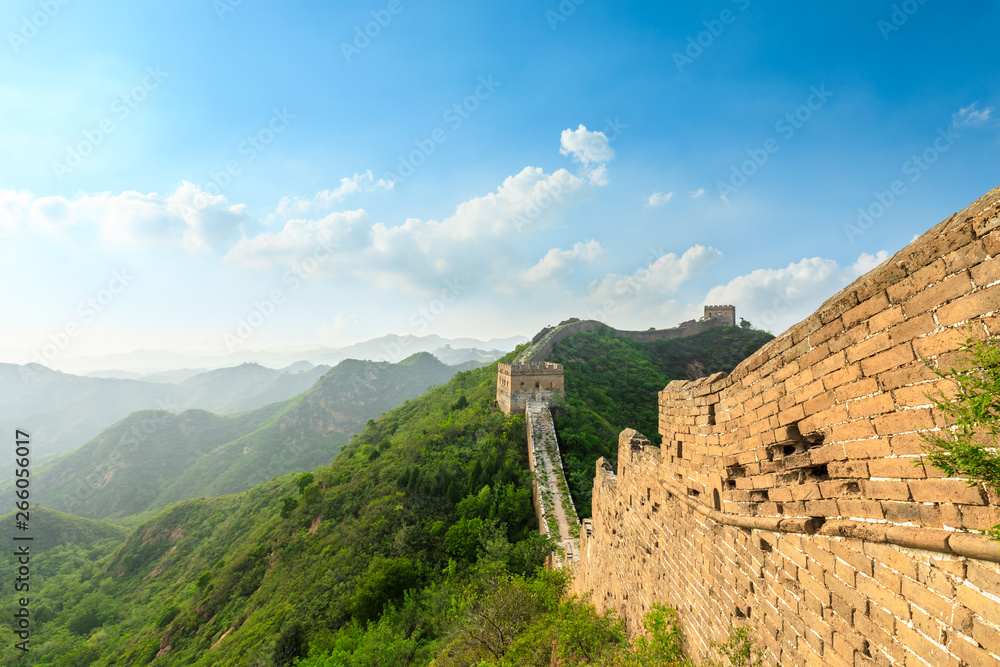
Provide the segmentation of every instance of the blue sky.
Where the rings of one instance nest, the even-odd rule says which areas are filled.
[[[75,0],[9,1],[0,17],[0,287],[8,323],[0,332],[1,361],[24,361],[48,346],[43,359],[54,366],[76,357],[145,348],[213,353],[292,346],[342,345],[392,332],[487,338],[526,334],[567,317],[596,317],[620,328],[666,327],[699,315],[704,303],[734,302],[740,315],[776,333],[795,323],[855,277],[1000,182],[997,73],[993,32],[1000,10],[990,2],[856,2],[789,5],[748,0],[684,3],[573,0],[446,3],[408,0],[345,3],[188,0],[86,3]]]

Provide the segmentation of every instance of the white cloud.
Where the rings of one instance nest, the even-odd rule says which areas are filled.
[[[342,178],[338,187],[321,191],[311,198],[291,197],[286,197],[282,199],[277,208],[276,215],[286,217],[304,214],[313,211],[326,209],[342,201],[349,196],[363,192],[390,191],[396,186],[394,181],[383,179],[375,180],[372,170],[367,171],[353,176]]]
[[[9,231],[14,229],[21,223],[25,221],[27,212],[32,202],[32,195],[26,191],[0,190],[0,231]]]
[[[714,248],[697,245],[687,250],[681,257],[671,253],[654,256],[647,267],[641,268],[628,275],[611,273],[589,285],[590,299],[599,305],[614,304],[616,310],[641,314],[663,315],[669,312],[671,304],[667,297],[675,292],[690,279],[703,273],[707,268],[721,259],[722,253]]]
[[[439,288],[441,280],[458,276],[507,276],[518,261],[517,245],[524,239],[519,235],[559,225],[567,209],[580,202],[587,193],[586,182],[563,169],[549,175],[539,168],[529,167],[505,179],[496,191],[460,204],[452,215],[439,221],[412,218],[394,226],[372,221],[364,210],[331,214],[320,220],[294,219],[287,222],[283,229],[241,240],[226,257],[257,269],[277,264],[290,265],[316,253],[318,248],[331,248],[332,260],[323,262],[326,273],[355,275],[384,286],[426,293]]]
[[[350,314],[339,312],[335,315],[333,324],[324,323],[320,325],[319,330],[320,335],[323,340],[331,340],[336,341],[340,336],[343,333],[351,327],[358,324],[361,318],[356,314]]]
[[[733,279],[729,283],[712,288],[705,297],[705,304],[734,304],[737,309],[737,316],[748,319],[755,325],[779,333],[810,315],[825,301],[855,279],[871,270],[887,258],[887,252],[881,251],[876,255],[862,254],[853,265],[843,268],[834,260],[817,257],[807,258],[779,269],[760,269]]]
[[[553,248],[536,264],[520,274],[519,278],[522,282],[531,283],[557,278],[571,272],[575,263],[579,261],[592,262],[603,256],[604,250],[600,243],[595,240],[590,240],[585,243],[579,241],[569,250]]]
[[[953,123],[954,127],[985,124],[990,121],[995,110],[992,106],[981,110],[976,108],[978,103],[974,103],[969,106],[961,109],[953,115]]]
[[[696,199],[702,197],[705,193],[705,188],[700,188],[690,192],[689,195],[691,198]]]
[[[238,239],[250,217],[243,205],[230,205],[224,196],[207,194],[194,184],[184,182],[169,196],[128,191],[115,195],[106,192],[92,195],[82,194],[70,199],[59,197],[35,197],[27,193],[0,192],[0,214],[9,226],[24,224],[49,233],[59,233],[76,224],[84,222],[98,230],[105,239],[115,244],[136,245],[175,245],[191,251],[224,250]]]
[[[669,202],[672,198],[674,193],[670,192],[665,194],[661,192],[656,192],[649,197],[647,207],[651,208],[663,205]]]
[[[592,185],[603,186],[608,184],[606,163],[614,158],[615,154],[606,135],[602,132],[596,131],[588,131],[586,127],[581,124],[576,131],[568,129],[562,132],[560,153],[566,156],[571,156],[582,165],[584,175],[588,177]]]

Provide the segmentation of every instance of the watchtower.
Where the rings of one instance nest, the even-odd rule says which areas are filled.
[[[736,326],[736,315],[735,306],[731,305],[706,305],[704,308],[704,320],[718,320],[723,321],[730,326]]]
[[[524,412],[529,397],[547,402],[556,394],[564,394],[564,374],[562,365],[550,362],[508,363],[498,364],[497,403],[505,413]]]

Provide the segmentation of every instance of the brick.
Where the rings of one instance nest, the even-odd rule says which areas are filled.
[[[861,440],[845,443],[844,448],[846,454],[849,459],[861,459],[884,458],[892,455],[892,451],[888,439],[884,438],[877,438],[868,440]]]
[[[879,502],[868,500],[838,500],[838,507],[840,511],[840,516],[855,519],[874,519],[881,520],[885,518],[882,506]]]
[[[873,378],[865,378],[854,382],[849,383],[841,386],[836,389],[836,395],[838,400],[844,401],[877,393],[879,389],[877,381]]]
[[[861,364],[863,373],[867,376],[874,376],[885,371],[910,363],[916,359],[913,349],[912,343],[907,342],[896,346],[886,351],[869,358],[862,360]]]
[[[891,448],[894,455],[899,456],[904,456],[921,455],[925,453],[925,442],[919,433],[908,433],[894,436],[889,439]]]
[[[932,397],[938,398],[939,392],[947,390],[946,398],[953,396],[956,385],[950,382],[941,381],[935,382],[923,383],[906,387],[900,387],[893,390],[892,394],[896,404],[901,407],[921,407],[933,405]]]
[[[873,422],[877,435],[891,435],[933,428],[935,424],[931,409],[921,409],[905,410],[874,418]]]
[[[943,326],[951,326],[965,321],[1000,309],[1000,285],[996,285],[977,291],[939,309],[936,315],[939,324]]]
[[[1000,591],[1000,572],[997,567],[984,565],[977,562],[970,562],[967,577],[968,581],[978,587],[979,589],[987,591],[995,595]]]
[[[966,482],[959,480],[936,479],[914,481],[909,483],[911,495],[914,501],[921,502],[943,502],[966,505],[986,505],[986,499],[983,490],[979,485],[969,486]]]
[[[944,353],[957,351],[963,346],[969,337],[969,331],[963,327],[949,329],[920,338],[916,339],[913,343],[914,348],[921,359],[927,359]]]
[[[912,317],[935,308],[969,293],[973,288],[970,275],[966,270],[958,274],[950,276],[942,281],[917,293],[910,298],[903,302],[903,311],[907,318]]]
[[[909,484],[903,481],[879,481],[865,480],[862,484],[862,492],[866,497],[878,500],[886,500],[907,501],[911,500]]]
[[[921,336],[928,334],[937,329],[937,324],[935,321],[932,313],[928,312],[913,318],[909,318],[897,325],[893,326],[890,330],[890,339],[893,344],[909,341]]]
[[[836,442],[845,442],[855,440],[866,440],[876,437],[876,431],[870,420],[864,419],[860,419],[848,423],[832,426],[830,430],[832,440]]]
[[[1000,262],[995,259],[989,259],[972,269],[971,273],[973,281],[978,287],[984,287],[994,283],[1000,280]]]
[[[902,306],[896,305],[872,316],[868,321],[869,329],[872,333],[878,333],[905,321]]]
[[[920,269],[905,279],[887,288],[887,293],[891,302],[898,303],[907,299],[927,286],[941,281],[946,276],[944,259],[939,259]]]
[[[832,462],[827,465],[828,473],[831,478],[846,478],[850,479],[867,478],[869,475],[869,465],[876,462],[854,461],[848,461],[844,462]]]
[[[980,264],[987,256],[987,252],[983,241],[976,241],[960,248],[949,254],[944,257],[945,265],[945,271],[949,274],[953,274],[974,266]]]
[[[882,332],[860,341],[851,346],[846,349],[846,355],[848,362],[852,363],[869,357],[886,350],[891,347],[891,341],[888,333]]]
[[[877,394],[872,396],[851,401],[847,404],[849,417],[856,419],[862,417],[872,417],[892,412],[896,409],[891,394]],[[872,380],[871,385],[877,387],[876,383]]]
[[[879,384],[882,390],[889,390],[904,386],[910,385],[935,379],[937,377],[932,370],[921,364],[912,364],[912,365],[900,368],[901,369],[887,371],[879,374],[878,379]]]
[[[963,661],[963,665],[970,667],[996,667],[1000,664],[1000,660],[993,654],[982,648],[976,642],[955,633],[950,639],[948,646],[949,650],[957,657]]]
[[[890,479],[911,478],[925,478],[926,474],[921,459],[914,457],[905,457],[877,460],[868,461],[868,470],[872,478],[886,478]]]
[[[881,292],[861,303],[843,314],[842,319],[845,327],[849,328],[862,321],[871,319],[875,315],[880,312],[889,308],[889,301],[885,292]]]
[[[861,369],[859,364],[852,364],[829,373],[822,378],[824,388],[828,390],[834,390],[841,386],[857,380],[861,378]]]

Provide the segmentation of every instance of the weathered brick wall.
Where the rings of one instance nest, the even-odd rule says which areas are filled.
[[[921,360],[945,369],[959,364],[957,349],[968,336],[996,335],[1000,326],[1000,187],[941,224],[826,302],[817,312],[764,347],[729,374],[670,384],[660,395],[661,452],[632,431],[622,432],[617,476],[599,461],[594,485],[593,520],[582,535],[576,590],[592,592],[599,607],[618,609],[634,634],[650,604],[659,600],[679,609],[689,651],[697,658],[716,657],[710,642],[725,640],[729,626],[745,622],[753,629],[770,665],[1000,665],[1000,547],[975,532],[1000,522],[1000,498],[922,463],[920,431],[945,424],[926,395],[949,390]]]

